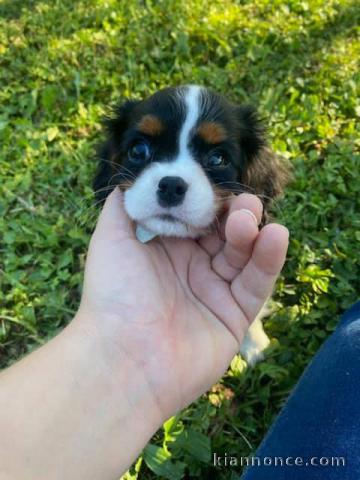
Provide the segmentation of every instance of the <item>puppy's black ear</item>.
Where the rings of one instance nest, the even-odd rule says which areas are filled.
[[[266,129],[255,108],[251,106],[240,106],[237,111],[237,116],[239,124],[239,137],[241,160],[241,168],[239,176],[239,181],[243,184],[249,186],[249,192],[259,195],[264,205],[264,214],[262,223],[266,223],[267,216],[272,200],[281,195],[284,187],[290,178],[288,165],[268,147],[266,137]]]
[[[121,145],[124,133],[128,127],[134,107],[140,102],[136,100],[127,100],[126,102],[115,107],[110,115],[104,119],[103,123],[108,139],[97,148],[97,152],[98,166],[93,183],[93,187],[96,199],[100,202],[105,201],[106,198],[117,184],[116,177],[117,167],[121,162]]]

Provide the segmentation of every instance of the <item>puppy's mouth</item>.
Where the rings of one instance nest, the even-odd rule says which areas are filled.
[[[143,220],[138,223],[147,230],[155,233],[158,235],[167,236],[184,237],[182,238],[190,237],[194,238],[199,236],[200,229],[194,226],[175,215],[168,213],[157,213],[159,214],[152,215]]]
[[[163,213],[165,214],[159,214],[154,217],[164,221],[172,223],[176,223],[177,222],[186,225],[186,223],[178,218],[171,214]]]

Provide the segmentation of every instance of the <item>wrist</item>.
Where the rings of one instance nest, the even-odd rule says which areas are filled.
[[[150,382],[142,367],[136,359],[135,355],[131,351],[127,351],[116,338],[119,333],[116,329],[102,324],[101,319],[96,320],[83,312],[79,311],[63,333],[69,338],[74,345],[82,347],[84,357],[89,363],[88,367],[97,369],[104,385],[109,384],[115,400],[117,397],[116,408],[118,414],[118,405],[121,404],[124,415],[128,416],[131,421],[141,421],[148,431],[155,432],[168,417],[163,411]]]
[[[53,480],[60,478],[76,478],[80,480],[90,478],[118,478],[132,463],[161,424],[163,419],[147,383],[131,360],[124,354],[110,352],[106,340],[100,335],[94,335],[77,316],[59,335],[3,373],[0,397],[0,429],[4,435],[4,440],[0,454],[0,477],[31,479],[42,478]]]
[[[157,318],[155,313],[146,316],[146,322],[143,315],[138,312],[126,313],[125,317],[112,314],[97,313],[89,310],[86,305],[81,305],[71,325],[80,338],[87,338],[97,351],[99,356],[105,364],[103,368],[107,368],[107,373],[113,377],[128,371],[130,379],[119,378],[119,385],[125,383],[130,391],[130,395],[136,398],[143,395],[147,397],[148,404],[157,415],[157,429],[167,419],[185,406],[178,383],[174,381],[175,377],[172,365],[172,358],[169,354],[169,346],[158,326],[161,322]]]

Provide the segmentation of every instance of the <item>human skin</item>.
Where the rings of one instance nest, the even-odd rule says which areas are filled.
[[[135,240],[133,225],[124,212],[122,194],[117,188],[108,198],[100,216],[88,250],[81,303],[73,320],[58,336],[1,374],[0,381],[0,480],[117,479],[134,461],[152,435],[166,419],[196,399],[220,378],[237,352],[248,327],[272,291],[277,277],[284,263],[288,244],[288,230],[279,224],[269,224],[259,231],[257,226],[262,214],[261,202],[253,195],[243,194],[233,199],[222,221],[223,241],[214,233],[197,241],[190,239],[157,238],[144,245]]]

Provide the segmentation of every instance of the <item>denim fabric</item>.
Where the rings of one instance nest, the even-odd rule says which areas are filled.
[[[323,345],[303,374],[284,407],[254,456],[263,459],[260,466],[249,466],[241,479],[245,480],[356,480],[360,479],[360,300],[344,314],[336,330]],[[295,457],[302,457],[303,466],[286,465],[280,466],[263,466],[264,457],[269,457],[268,463],[274,463],[274,457],[293,457],[287,462],[293,464]],[[317,457],[313,462],[318,464],[321,457],[327,457],[331,462],[336,463],[331,457],[345,457],[345,466],[340,462],[341,466],[328,466],[310,465],[313,457]],[[321,461],[326,464],[326,459]]]

